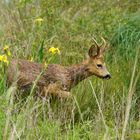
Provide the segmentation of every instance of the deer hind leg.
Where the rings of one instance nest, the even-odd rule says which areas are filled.
[[[50,95],[51,95],[63,98],[71,97],[71,96],[70,92],[62,90],[61,88],[60,90],[60,86],[58,84],[54,83],[52,84],[51,84],[48,86],[43,88],[43,90],[41,94],[41,95],[46,97]]]

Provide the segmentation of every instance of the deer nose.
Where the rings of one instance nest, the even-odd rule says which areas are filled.
[[[104,79],[110,79],[111,78],[111,74],[108,74],[104,76]]]

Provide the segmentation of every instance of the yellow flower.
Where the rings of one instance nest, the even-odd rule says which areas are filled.
[[[8,44],[7,46],[6,44],[3,49],[5,51],[7,51],[9,48]]]
[[[7,45],[5,45],[3,49],[5,53],[9,56],[11,56],[11,51],[10,53],[9,46]]]
[[[8,56],[11,56],[11,52],[9,50],[7,53]]]
[[[3,61],[3,55],[0,55],[0,61]]]
[[[9,62],[6,55],[3,55],[3,62],[7,64],[8,66]]]
[[[42,18],[38,18],[34,20],[36,21],[34,22],[39,23],[41,23],[45,20]]]
[[[0,61],[6,63],[8,66],[9,62],[6,55],[0,55]]]
[[[49,50],[50,53],[55,54],[56,54],[56,53],[60,55],[60,51],[59,48],[51,47]]]

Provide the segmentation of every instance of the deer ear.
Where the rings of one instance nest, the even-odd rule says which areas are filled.
[[[98,56],[100,53],[100,47],[96,45],[92,45],[89,50],[88,55],[91,57]]]

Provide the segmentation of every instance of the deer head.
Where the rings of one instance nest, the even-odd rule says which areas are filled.
[[[98,44],[94,38],[93,37],[94,45],[91,46],[88,53],[89,56],[88,69],[90,73],[97,76],[98,77],[105,79],[110,79],[111,77],[111,76],[106,67],[104,60],[104,55],[107,45],[105,40],[102,36],[101,38],[103,42],[101,45]]]

